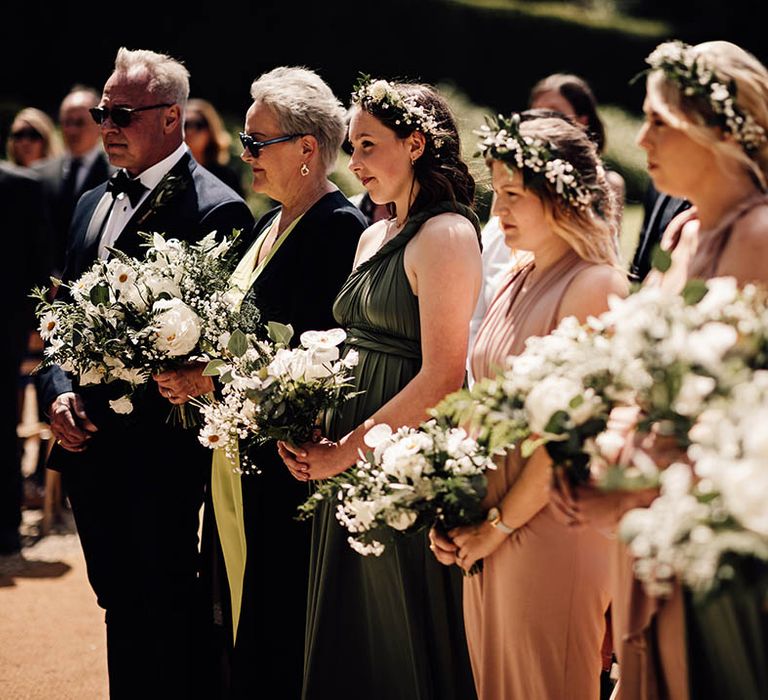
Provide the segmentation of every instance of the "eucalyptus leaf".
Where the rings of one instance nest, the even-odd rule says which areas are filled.
[[[682,292],[682,296],[687,305],[694,305],[698,303],[706,296],[708,289],[705,281],[700,279],[691,279],[685,286]]]
[[[664,250],[658,245],[654,247],[651,257],[651,264],[653,268],[663,273],[667,272],[671,266],[672,260],[671,255],[668,251]]]
[[[224,361],[220,359],[214,359],[209,361],[203,371],[203,376],[219,376],[221,367],[227,365]]]
[[[268,324],[268,332],[269,338],[275,342],[288,347],[295,331],[290,324],[286,325],[271,320]]]
[[[239,329],[235,329],[231,334],[230,338],[227,345],[227,350],[236,357],[242,357],[248,349],[248,343],[247,336]]]
[[[89,296],[91,303],[95,306],[101,304],[105,305],[109,303],[109,290],[107,286],[103,284],[96,284],[90,291]]]

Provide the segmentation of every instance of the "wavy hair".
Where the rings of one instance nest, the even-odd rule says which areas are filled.
[[[557,151],[558,156],[566,160],[578,171],[582,181],[590,190],[593,197],[591,206],[582,210],[572,205],[563,197],[543,178],[532,179],[525,186],[535,193],[543,203],[545,219],[553,232],[561,238],[584,260],[598,264],[607,264],[620,269],[615,242],[617,227],[617,208],[615,196],[607,182],[596,145],[582,127],[550,110],[530,110],[521,113],[520,134],[546,141]],[[512,168],[508,161],[503,161],[507,167]]]
[[[399,82],[394,82],[390,85],[403,96],[412,98],[416,104],[433,115],[437,127],[429,134],[425,134],[425,146],[423,154],[414,162],[414,175],[420,189],[410,209],[410,213],[416,213],[443,201],[458,203],[471,207],[475,197],[475,182],[466,163],[462,160],[460,139],[455,120],[446,101],[429,85]],[[366,111],[395,133],[398,138],[405,139],[416,130],[413,125],[406,124],[391,110],[379,108],[375,105],[356,103],[357,107]]]

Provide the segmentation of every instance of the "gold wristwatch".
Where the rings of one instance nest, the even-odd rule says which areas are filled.
[[[510,535],[515,532],[515,528],[512,528],[504,524],[502,520],[502,515],[500,509],[496,507],[492,507],[487,514],[487,521],[495,528],[505,534]]]

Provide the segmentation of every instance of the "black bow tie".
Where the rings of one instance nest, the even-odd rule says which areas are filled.
[[[112,175],[107,185],[107,191],[111,192],[113,199],[115,199],[122,193],[127,194],[132,207],[136,207],[142,196],[148,188],[143,185],[139,179],[131,179],[122,168]]]

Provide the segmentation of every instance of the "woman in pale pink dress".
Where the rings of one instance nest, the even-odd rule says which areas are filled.
[[[768,284],[768,78],[768,70],[751,55],[731,43],[719,41],[690,46],[668,42],[651,54],[644,111],[647,118],[636,141],[647,152],[649,172],[658,191],[689,200],[693,206],[672,221],[661,242],[670,255],[671,263],[667,272],[652,271],[645,283],[676,293],[691,279],[733,276],[740,286],[752,282]],[[649,598],[633,575],[631,557],[619,541],[611,552],[613,632],[620,669],[618,700],[683,700],[701,695],[701,686],[709,683],[696,668],[689,668],[682,589],[678,585],[667,599]],[[657,492],[605,494],[587,487],[579,489],[577,508],[583,520],[614,529],[624,512],[631,508],[650,505]],[[637,449],[644,449],[662,467],[683,457],[683,450],[670,439],[653,434],[633,434],[636,412],[623,409],[614,413],[608,427],[629,436],[620,459],[627,462]],[[610,462],[618,458],[618,454],[605,454]],[[707,663],[697,659],[699,670]],[[712,697],[722,695],[711,687]]]
[[[488,519],[482,524],[451,530],[449,540],[432,532],[432,548],[439,561],[469,569],[479,558],[484,560],[483,572],[464,580],[465,625],[479,700],[598,700],[602,643],[605,631],[604,615],[609,604],[608,560],[611,541],[592,527],[570,527],[549,503],[551,461],[542,447],[526,461],[517,450],[510,450],[497,471],[489,473]],[[521,353],[528,337],[548,334],[568,315],[582,320],[605,311],[609,294],[626,295],[626,275],[620,270],[613,245],[614,203],[594,146],[580,128],[547,112],[531,111],[496,126],[481,145],[492,173],[495,201],[493,213],[498,216],[509,247],[529,251],[532,257],[511,271],[485,315],[472,356],[472,370],[476,378],[494,376],[509,356]]]

